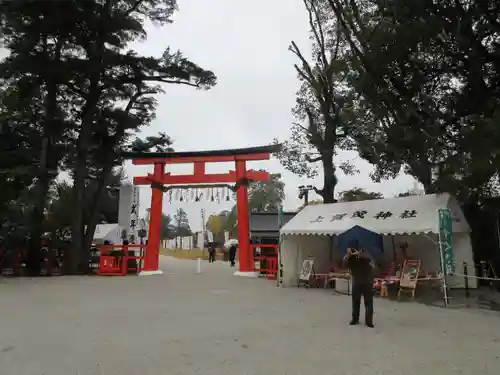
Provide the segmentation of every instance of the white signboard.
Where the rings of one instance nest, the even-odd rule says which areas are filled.
[[[136,242],[137,236],[137,232],[140,228],[139,217],[139,187],[130,185],[125,185],[120,187],[119,204],[118,221],[119,225],[125,229],[130,242]]]
[[[130,219],[130,211],[132,200],[132,185],[125,185],[120,187],[119,194],[119,201],[118,220],[118,224],[123,228],[128,228]]]
[[[214,241],[214,237],[212,232],[211,231],[207,231],[207,238],[209,243],[215,242]]]
[[[139,189],[137,186],[133,186],[132,189],[132,201],[130,211],[129,234],[134,235],[135,235],[137,231],[139,228]]]

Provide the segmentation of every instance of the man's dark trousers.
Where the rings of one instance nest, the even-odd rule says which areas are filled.
[[[209,263],[215,262],[216,255],[216,251],[214,250],[210,251],[209,252]]]
[[[233,266],[235,265],[236,252],[236,248],[235,247],[231,247],[229,251],[229,259],[232,267]]]
[[[354,282],[352,288],[352,321],[356,323],[359,322],[361,299],[362,296],[364,300],[365,310],[365,324],[369,325],[373,325],[373,283],[358,283]]]

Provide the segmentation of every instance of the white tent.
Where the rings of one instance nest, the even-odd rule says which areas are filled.
[[[205,246],[205,232],[202,231],[197,233],[197,248],[201,250],[203,250]]]
[[[170,249],[175,249],[177,246],[177,241],[174,237],[174,239],[167,239],[165,244],[165,248]]]
[[[192,250],[193,248],[193,236],[182,236],[184,237],[180,237],[180,247],[184,250]]]
[[[335,248],[333,238],[357,225],[384,236],[384,260],[392,261],[402,243],[408,243],[407,255],[421,260],[423,270],[431,272],[440,271],[440,255],[437,243],[439,230],[437,210],[441,208],[449,208],[452,213],[452,245],[457,272],[461,272],[463,261],[473,266],[473,257],[470,239],[470,228],[456,199],[448,194],[428,195],[330,204],[308,205],[281,229],[282,240],[281,251],[283,270],[283,286],[296,285],[300,268],[304,259],[311,257],[315,258],[316,273],[325,272],[340,259],[340,253]],[[449,278],[449,285],[457,287],[464,286],[463,278],[454,276]],[[469,287],[476,287],[475,279],[470,281]],[[470,269],[469,274],[473,274],[474,270]]]
[[[94,244],[102,244],[106,241],[108,241],[112,244],[122,244],[122,236],[123,228],[118,224],[98,224],[95,231],[94,236]]]

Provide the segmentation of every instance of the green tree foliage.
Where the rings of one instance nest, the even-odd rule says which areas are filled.
[[[214,234],[214,236],[220,236],[224,231],[224,224],[225,212],[227,211],[223,211],[217,215],[210,215],[207,220],[206,227],[206,228]]]
[[[338,166],[346,175],[357,172],[351,163],[344,162],[337,165],[334,160],[339,150],[353,148],[350,131],[354,118],[352,89],[346,84],[347,63],[344,42],[338,26],[329,16],[327,4],[322,0],[302,0],[307,11],[313,44],[313,60],[306,58],[296,43],[292,41],[290,49],[299,61],[295,65],[301,85],[293,112],[296,120],[291,127],[292,135],[288,141],[282,142],[282,149],[278,156],[285,167],[298,175],[310,177],[315,176],[318,172],[314,164],[320,161],[323,172],[323,188],[315,190],[327,204],[333,202],[335,189],[337,183],[336,170]]]
[[[39,135],[38,129],[34,125],[29,119],[30,103],[23,103],[19,96],[19,91],[14,88],[8,89],[0,93],[0,192],[0,227],[3,223],[3,218],[9,217],[9,212],[21,195],[24,190],[32,184],[36,169],[37,159],[37,154],[30,147]]]
[[[162,214],[161,231],[161,238],[162,242],[164,240],[171,239],[175,237],[175,231],[176,229],[173,223],[171,216],[169,215]]]
[[[377,192],[369,192],[364,189],[355,187],[351,189],[343,191],[339,193],[339,201],[342,202],[364,201],[367,200],[380,199],[384,198],[382,194]]]
[[[30,250],[27,264],[34,273],[38,271],[40,240],[50,184],[58,173],[52,173],[57,170],[61,157],[59,146],[64,143],[64,136],[68,123],[70,95],[66,96],[60,89],[59,83],[67,78],[67,70],[61,69],[63,34],[69,34],[68,24],[64,24],[60,11],[64,7],[68,12],[68,19],[71,23],[73,2],[69,1],[59,6],[53,2],[42,1],[38,2],[20,0],[15,2],[5,1],[0,2],[0,34],[2,43],[10,53],[0,64],[0,77],[5,90],[18,93],[19,97],[16,103],[10,102],[8,113],[24,104],[26,108],[17,114],[22,116],[22,125],[31,121],[31,129],[39,132],[39,137],[30,144],[37,157],[36,163],[37,167],[36,172],[30,175],[34,182],[32,211],[30,215]]]
[[[237,206],[235,205],[229,210],[224,210],[217,215],[221,218],[222,225],[221,223],[222,229],[218,238],[222,238],[224,231],[228,231],[232,238],[237,238],[238,233],[237,220]]]
[[[165,135],[142,141],[134,141],[135,134],[154,120],[156,104],[155,96],[161,93],[165,84],[181,84],[201,88],[209,88],[215,84],[215,74],[196,65],[177,51],[166,49],[160,57],[140,56],[129,47],[131,43],[147,37],[144,24],[149,21],[159,25],[171,22],[171,16],[177,8],[176,0],[93,0],[85,1],[27,0],[9,1],[1,0],[0,5],[0,39],[10,53],[0,64],[0,78],[6,90],[18,92],[17,97],[29,104],[24,112],[18,111],[23,117],[22,124],[32,124],[25,128],[39,134],[30,145],[35,154],[36,173],[30,176],[35,185],[33,189],[34,201],[30,229],[30,262],[35,270],[38,259],[39,240],[51,184],[59,168],[70,170],[74,181],[72,186],[73,204],[71,257],[66,263],[70,272],[85,268],[87,251],[100,215],[100,209],[109,177],[115,167],[121,163],[120,152],[124,149],[166,149],[172,144]],[[93,180],[98,182],[93,194],[86,193]],[[11,112],[22,107],[16,104],[9,107]]]
[[[249,202],[249,210],[259,212],[271,212],[269,211],[277,212],[282,204],[285,197],[284,189],[285,185],[281,179],[281,175],[277,174],[271,174],[268,181],[264,181],[254,182],[250,184],[248,192]]]
[[[349,46],[350,51],[351,83],[359,95],[359,106],[364,114],[355,133],[362,156],[376,166],[375,180],[393,177],[403,169],[423,184],[426,192],[447,191],[468,199],[480,194],[491,194],[498,185],[499,143],[500,66],[499,53],[500,20],[496,16],[500,10],[500,2],[492,0],[423,1],[397,0],[382,2],[365,1],[328,0],[332,18],[336,19]]]
[[[72,186],[71,182],[65,181],[60,181],[53,186],[51,192],[52,197],[48,206],[47,221],[47,229],[51,232],[55,233],[59,238],[67,238],[68,234],[71,235],[71,229],[73,214],[72,206],[73,208],[73,201]],[[98,223],[118,223],[119,194],[119,187],[126,182],[123,170],[118,170],[112,172],[106,179],[108,184],[101,194],[101,202],[99,211]],[[89,183],[85,192],[86,196],[86,201],[90,201],[92,197],[96,195],[96,191],[99,186],[99,180],[91,180]],[[86,223],[90,222],[89,216],[94,214],[94,210],[89,209],[84,210]]]
[[[232,221],[233,218],[232,211],[225,210],[216,215],[210,215],[206,223],[206,228],[213,233],[214,241],[218,243],[223,243],[225,239],[224,234],[225,231],[231,232],[236,223]],[[234,220],[236,217],[234,215]],[[231,222],[228,221],[231,220]]]
[[[175,234],[180,237],[193,235],[190,227],[187,213],[181,208],[178,208],[174,216]]]

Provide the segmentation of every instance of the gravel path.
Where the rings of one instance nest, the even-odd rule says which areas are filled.
[[[281,375],[404,374],[464,374],[500,374],[500,315],[476,310],[448,310],[415,304],[376,300],[375,330],[363,326],[349,327],[350,299],[324,290],[278,289],[272,281],[234,277],[227,264],[203,264],[203,273],[196,276],[196,262],[163,257],[162,264],[167,274],[159,276],[115,278],[79,277],[0,280],[0,375],[169,375],[173,374],[234,375],[258,374]]]

